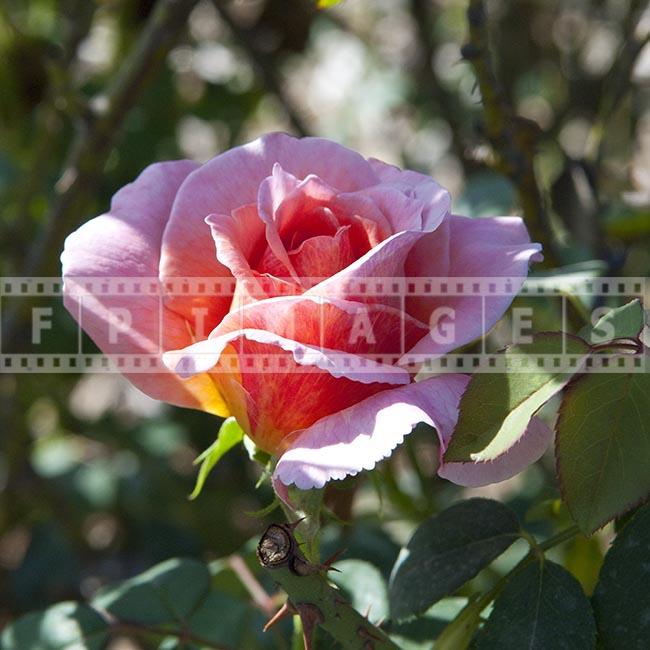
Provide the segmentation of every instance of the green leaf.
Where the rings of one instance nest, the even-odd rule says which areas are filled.
[[[278,508],[281,504],[280,499],[275,495],[272,501],[266,506],[260,509],[253,511],[245,511],[245,514],[249,517],[259,518],[263,518],[267,516]]]
[[[162,563],[138,576],[113,586],[103,589],[92,601],[92,605],[109,612],[119,619],[145,625],[158,625],[175,622],[185,624],[188,618],[197,608],[210,590],[210,576],[207,566],[198,560],[175,558]]]
[[[583,328],[579,334],[585,341],[592,343],[600,343],[619,338],[635,338],[639,336],[644,326],[644,313],[640,300],[636,299],[623,306],[611,310],[601,317],[594,325]]]
[[[337,562],[333,566],[341,573],[332,573],[329,577],[331,582],[338,586],[348,597],[353,607],[359,612],[367,616],[371,622],[376,624],[388,616],[388,595],[386,583],[378,569],[368,562],[354,559],[348,559]]]
[[[513,346],[505,351],[506,373],[475,373],[461,399],[459,419],[444,457],[446,462],[491,461],[503,454],[519,441],[525,430],[531,417],[554,395],[566,385],[574,373],[578,371],[589,353],[589,346],[579,338],[560,332],[536,334],[532,343]],[[565,368],[540,368],[533,372],[521,372],[522,368],[538,368],[537,355],[561,356],[563,352],[574,356],[575,366],[570,372]]]
[[[557,470],[563,497],[572,516],[583,532],[590,534],[646,497],[650,491],[650,372],[624,374],[586,374],[569,386],[561,405],[557,425],[556,448]]]
[[[100,650],[105,646],[108,635],[108,623],[95,611],[86,605],[74,602],[61,602],[43,611],[31,613],[8,625],[4,630],[0,638],[0,647],[5,650]]]
[[[650,578],[650,505],[646,505],[639,510],[616,538],[605,558],[593,599],[594,612],[599,633],[599,641],[603,650],[626,650],[647,648],[650,637],[650,593],[647,588]]]
[[[195,461],[195,464],[201,463],[201,465],[194,489],[189,498],[194,499],[198,497],[202,490],[208,475],[223,455],[244,439],[244,433],[234,417],[229,417],[222,424],[217,437],[216,441],[200,454]]]
[[[258,447],[254,441],[248,436],[244,434],[243,443],[251,461],[257,462],[266,467],[272,457],[269,454]]]
[[[523,648],[530,650],[594,650],[596,629],[590,604],[577,580],[558,564],[546,560],[533,563],[509,578],[503,590],[495,601],[491,615],[477,638],[477,650],[519,650]]]
[[[194,636],[217,646],[221,646],[233,648],[247,647],[244,638],[253,612],[247,603],[224,593],[213,591],[204,599],[199,608],[188,618],[187,627]]]
[[[399,620],[421,613],[444,596],[450,595],[509,547],[519,536],[519,523],[514,513],[505,505],[489,499],[475,498],[458,503],[420,525],[406,547],[400,554],[392,573],[389,590],[389,598],[392,617]]]
[[[341,0],[318,0],[318,7],[322,9],[324,8],[333,7],[343,1]]]

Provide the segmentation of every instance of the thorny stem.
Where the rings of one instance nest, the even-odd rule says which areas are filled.
[[[292,533],[292,526],[274,524],[267,529],[258,546],[258,557],[262,565],[271,571],[274,579],[288,595],[288,606],[281,610],[284,614],[297,613],[300,617],[306,648],[313,648],[312,642],[315,627],[320,626],[326,631],[347,650],[394,650],[398,648],[383,631],[354,609],[337,589],[328,582],[325,576],[328,565],[320,565],[305,560]]]

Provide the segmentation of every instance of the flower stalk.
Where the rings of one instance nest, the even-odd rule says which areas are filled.
[[[258,546],[258,557],[262,566],[272,571],[275,580],[288,596],[287,602],[269,622],[265,628],[290,615],[298,615],[302,626],[305,650],[312,650],[315,627],[320,626],[348,650],[395,650],[399,647],[392,642],[386,633],[353,608],[340,591],[330,584],[325,576],[333,559],[322,564],[311,562],[303,554],[293,532],[297,524],[272,524],[263,535]]]

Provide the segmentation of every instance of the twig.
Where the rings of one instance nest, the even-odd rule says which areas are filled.
[[[246,52],[259,78],[268,91],[277,97],[282,105],[293,128],[300,136],[306,136],[310,134],[310,130],[284,90],[277,71],[277,67],[274,58],[260,51],[256,44],[254,39],[249,31],[239,25],[233,18],[220,0],[213,0],[214,5],[221,18],[228,27],[237,42]]]
[[[83,126],[69,153],[68,162],[56,186],[57,197],[45,221],[45,225],[29,251],[24,267],[23,275],[28,276],[54,274],[56,261],[46,253],[60,250],[65,236],[77,222],[101,177],[107,159],[127,116],[145,87],[156,73],[185,25],[189,14],[198,0],[159,0],[147,22],[140,37],[124,62],[117,76],[103,97],[96,101],[95,117],[91,123]],[[3,344],[7,345],[13,340],[20,323],[21,311],[17,310],[9,312],[3,325]]]
[[[495,152],[497,169],[510,178],[516,187],[523,214],[533,239],[545,244],[545,260],[547,265],[555,261],[555,245],[545,199],[538,185],[534,168],[535,148],[542,131],[536,123],[516,115],[505,96],[495,74],[489,48],[486,13],[483,0],[470,0],[467,14],[469,25],[469,41],[462,49],[462,55],[473,65],[484,106],[485,133]]]
[[[253,574],[241,556],[237,554],[233,554],[228,559],[228,563],[230,567],[237,576],[239,580],[249,593],[257,607],[268,616],[272,616],[275,608],[275,603],[273,598],[269,596]]]
[[[625,39],[604,82],[602,98],[594,124],[591,130],[589,148],[593,157],[596,170],[601,167],[604,155],[605,136],[607,132],[607,126],[620,104],[631,88],[630,80],[634,66],[642,50],[650,40],[650,31],[642,35],[637,33],[639,24],[648,4],[646,0],[636,0],[631,3],[624,27]]]

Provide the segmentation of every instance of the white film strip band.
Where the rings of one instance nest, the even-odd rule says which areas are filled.
[[[504,277],[406,278],[384,277],[349,278],[303,278],[303,283],[316,298],[341,297],[363,301],[367,298],[387,298],[392,305],[397,298],[403,306],[408,298],[480,298],[484,316],[489,299],[522,297],[534,306],[536,300],[561,299],[563,316],[568,298],[581,300],[583,304],[602,305],[611,299],[619,305],[636,298],[650,300],[650,282],[648,278],[595,278],[582,273],[570,275],[527,278]],[[76,277],[63,279],[42,277],[0,278],[0,312],[12,301],[26,299],[36,306],[41,298],[63,310],[62,301],[64,292],[80,305],[91,297],[110,306],[112,299],[125,299],[127,305],[137,305],[137,298],[158,299],[159,340],[148,346],[150,352],[162,351],[162,315],[166,301],[176,298],[215,297],[234,298],[238,285],[232,277],[214,278],[98,277]],[[0,329],[0,373],[69,373],[92,372],[151,373],[169,372],[162,363],[160,354],[117,354],[83,353],[81,329],[77,324],[77,351],[69,349],[64,353],[44,352],[39,344],[22,351],[4,348]],[[426,373],[512,371],[512,366],[506,368],[504,355],[483,353],[479,354],[453,353],[433,358],[421,355],[400,356],[382,355],[366,355],[365,359],[392,366],[400,360]],[[286,371],[288,359],[286,354],[253,355],[223,355],[216,372],[230,372],[234,367],[243,372],[275,373]],[[606,350],[590,358],[586,372],[646,372],[646,360],[643,354],[605,354]],[[574,371],[581,358],[568,355],[526,355],[526,365],[517,368],[516,372],[535,372],[541,369]],[[246,290],[254,296],[259,290],[259,296],[299,294],[294,279],[278,283],[276,279],[258,278],[247,282]],[[363,357],[341,354],[336,361],[354,373],[372,372]],[[302,372],[310,367],[293,365],[292,372]]]

